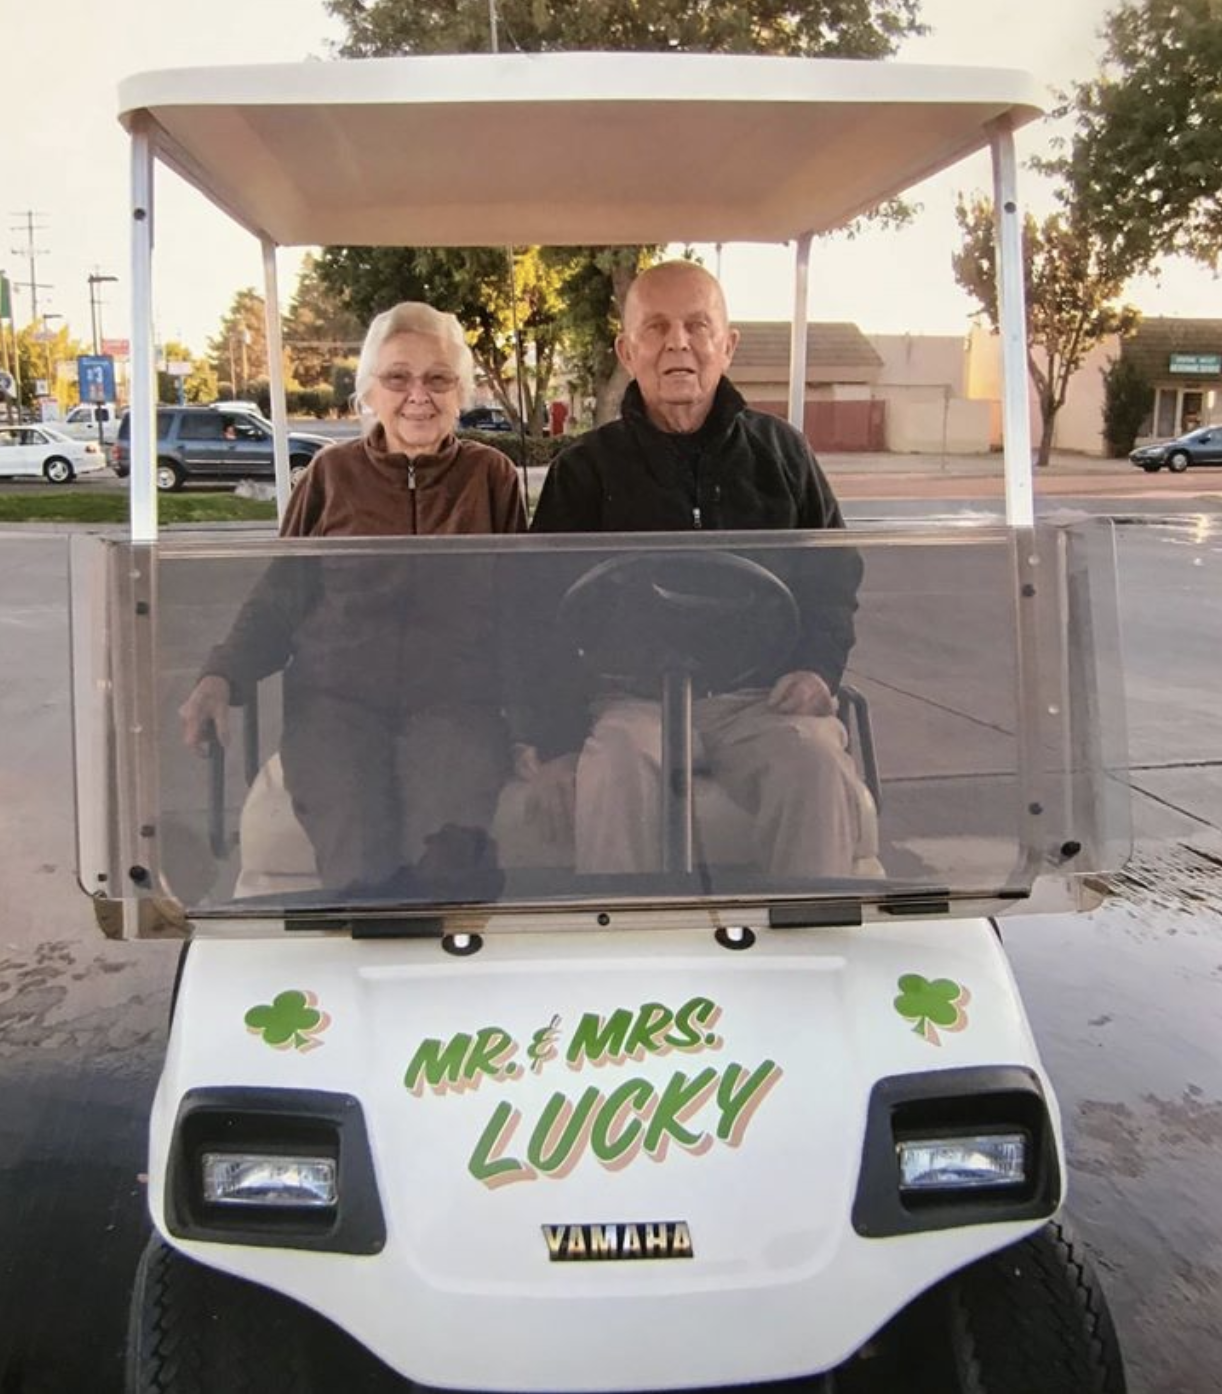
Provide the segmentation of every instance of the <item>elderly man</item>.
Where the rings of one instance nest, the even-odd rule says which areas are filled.
[[[532,525],[532,532],[843,528],[839,506],[804,437],[778,418],[751,410],[726,376],[737,342],[718,280],[695,263],[676,260],[640,273],[627,294],[616,352],[632,378],[623,400],[621,418],[581,437],[559,456],[548,475]],[[817,597],[803,587],[799,660],[762,689],[706,694],[693,703],[693,733],[698,752],[734,800],[753,815],[758,863],[778,877],[850,876],[863,841],[863,793],[850,759],[834,696],[852,643],[860,560],[852,549],[819,550]],[[575,786],[575,861],[578,872],[652,871],[660,865],[660,703],[618,693],[595,700],[592,726],[579,755]],[[541,761],[534,745],[516,746],[517,773],[534,784],[533,806],[553,822],[571,787],[563,760]]]

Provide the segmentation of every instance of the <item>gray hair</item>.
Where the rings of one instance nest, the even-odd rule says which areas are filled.
[[[423,302],[405,301],[378,315],[372,320],[363,343],[356,372],[353,399],[363,434],[369,434],[378,420],[365,401],[375,377],[378,358],[384,343],[393,336],[404,333],[415,333],[435,338],[441,342],[446,363],[458,376],[460,404],[465,407],[473,400],[475,387],[475,369],[473,356],[460,323],[453,314],[442,312]]]

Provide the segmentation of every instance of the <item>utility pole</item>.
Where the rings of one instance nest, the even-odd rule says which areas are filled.
[[[491,53],[495,54],[499,52],[498,37],[498,25],[497,0],[489,0],[490,49]]]
[[[37,281],[36,264],[37,256],[46,254],[46,249],[40,249],[35,247],[35,233],[45,230],[45,224],[36,225],[35,219],[44,216],[32,210],[27,210],[23,213],[13,213],[12,216],[24,219],[24,223],[10,227],[10,231],[18,233],[24,231],[26,235],[26,246],[22,248],[11,248],[12,255],[26,257],[29,267],[29,281],[12,281],[14,286],[27,285],[31,293],[31,322],[39,322],[38,291],[42,289],[50,290],[52,286]]]

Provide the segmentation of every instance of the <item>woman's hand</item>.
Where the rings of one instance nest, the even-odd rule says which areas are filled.
[[[231,688],[228,680],[218,675],[207,675],[200,679],[179,710],[184,744],[201,755],[206,755],[209,740],[214,737],[223,747],[227,744]]]

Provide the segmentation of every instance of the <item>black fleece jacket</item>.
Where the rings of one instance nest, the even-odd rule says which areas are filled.
[[[833,492],[803,436],[782,419],[750,409],[728,379],[721,379],[709,417],[698,431],[685,436],[662,431],[648,419],[638,385],[631,383],[623,399],[620,419],[583,435],[557,457],[547,476],[530,531],[556,533],[722,530],[842,530],[845,523]],[[836,690],[855,638],[853,620],[862,570],[860,554],[849,546],[770,549],[754,552],[737,544],[734,550],[770,568],[789,584],[799,604],[802,632],[794,649],[778,667],[772,679],[797,668],[817,671]]]

